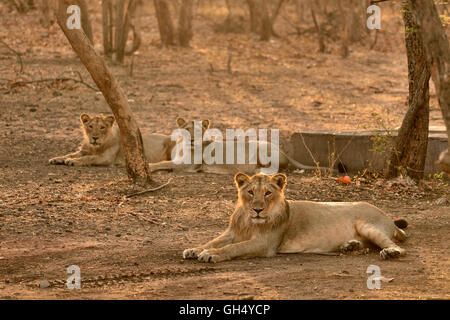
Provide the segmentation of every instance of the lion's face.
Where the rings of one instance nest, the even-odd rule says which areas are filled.
[[[250,177],[243,173],[238,173],[235,177],[235,181],[239,194],[239,199],[243,206],[245,212],[253,224],[273,224],[279,217],[279,210],[274,210],[276,206],[279,206],[284,200],[284,186],[285,188],[287,177],[283,174],[277,174],[270,176],[259,174]]]
[[[183,118],[177,118],[176,122],[177,122],[178,127],[181,129],[187,130],[189,132],[191,139],[191,145],[195,144],[194,143],[195,134],[194,130],[195,128],[195,124],[193,120],[188,121]],[[207,129],[209,129],[210,125],[210,120],[205,119],[207,120],[202,120],[201,125],[202,133],[202,137]]]
[[[84,132],[89,142],[92,147],[98,148],[104,144],[112,132],[112,127],[114,123],[115,119],[113,116],[109,116],[97,115],[92,117],[86,114],[82,114],[80,117]]]

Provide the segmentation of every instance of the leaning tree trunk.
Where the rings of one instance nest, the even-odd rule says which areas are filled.
[[[93,35],[92,28],[89,16],[89,12],[88,7],[85,0],[76,0],[75,3],[80,6],[81,12],[81,24],[84,31],[90,42],[93,44]]]
[[[107,67],[104,60],[98,55],[82,30],[69,30],[66,25],[66,21],[68,17],[66,10],[73,2],[70,0],[58,0],[57,21],[62,30],[73,48],[103,94],[113,113],[117,121],[121,134],[121,141],[125,156],[128,175],[134,183],[143,184],[150,182],[150,171],[144,153],[142,139],[140,131],[132,113],[126,97],[116,80]]]
[[[429,116],[429,81],[431,74],[429,64],[427,60],[419,26],[418,25],[414,16],[411,11],[411,4],[409,0],[404,3],[403,10],[403,18],[405,26],[405,39],[407,52],[408,64],[409,94],[409,109],[404,119],[396,140],[396,143],[391,155],[388,171],[388,177],[394,177],[398,175],[400,169],[412,178],[418,180],[423,179],[428,140]]]
[[[412,12],[415,16],[420,27],[420,32],[423,40],[426,53],[428,59],[437,70],[439,80],[437,84],[439,97],[439,103],[447,129],[448,139],[448,149],[442,153],[438,162],[442,169],[450,175],[450,46],[445,31],[442,26],[438,13],[433,0],[410,0]]]

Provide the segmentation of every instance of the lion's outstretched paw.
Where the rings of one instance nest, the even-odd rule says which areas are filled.
[[[357,240],[349,240],[349,241],[340,246],[340,252],[344,253],[354,251],[359,250],[363,248],[363,244],[361,241]]]
[[[183,258],[186,259],[194,259],[198,258],[199,254],[205,249],[199,248],[191,248],[193,249],[188,249],[184,250],[183,254]]]
[[[64,165],[65,163],[65,158],[60,157],[57,157],[53,158],[48,161],[50,163],[48,164],[55,165]]]
[[[399,247],[387,247],[389,248],[385,248],[380,251],[380,256],[383,260],[384,259],[394,258],[404,254],[405,252],[405,250]]]
[[[65,165],[70,166],[79,166],[82,164],[78,163],[80,162],[74,159],[69,159],[71,158],[67,159],[64,162]]]
[[[217,252],[216,250],[212,249],[203,250],[199,255],[198,258],[199,261],[209,263],[216,263],[224,260]]]

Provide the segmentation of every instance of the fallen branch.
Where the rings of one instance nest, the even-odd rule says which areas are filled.
[[[69,81],[74,81],[75,83],[79,83],[84,85],[88,88],[97,92],[99,90],[93,87],[82,80],[80,80],[72,78],[63,77],[59,77],[57,78],[48,78],[36,80],[22,81],[17,81],[11,84],[10,87],[12,88],[23,85],[35,83],[51,82],[55,82],[62,81],[60,82]]]
[[[124,198],[129,198],[140,195],[147,193],[156,191],[161,189],[168,185],[172,182],[172,178],[170,178],[166,183],[157,187],[150,189],[149,189],[139,192],[124,196],[126,197]]]
[[[9,50],[14,53],[17,57],[17,61],[18,61],[20,65],[20,69],[19,74],[22,74],[24,69],[23,62],[21,55],[21,54],[13,49],[7,44],[4,41],[0,40],[0,44],[1,43]]]

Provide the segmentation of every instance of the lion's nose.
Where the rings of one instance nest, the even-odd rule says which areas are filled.
[[[253,209],[257,214],[261,213],[264,209],[258,208],[253,208]]]
[[[93,137],[91,138],[95,141],[94,142],[98,140],[98,137]]]

